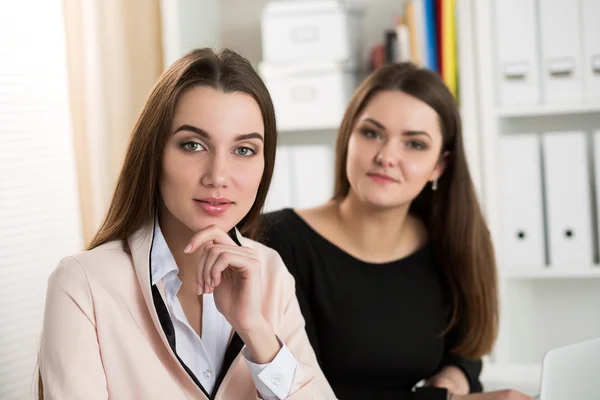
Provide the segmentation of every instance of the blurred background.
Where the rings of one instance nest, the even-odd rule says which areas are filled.
[[[537,395],[543,355],[551,348],[600,335],[599,201],[600,173],[600,23],[600,0],[31,0],[0,0],[0,399],[31,399],[47,279],[61,257],[84,250],[104,216],[133,126],[153,84],[163,70],[184,53],[196,47],[230,47],[248,58],[266,82],[275,103],[279,129],[279,145],[275,175],[266,210],[311,206],[326,201],[333,191],[333,146],[338,125],[353,90],[367,73],[387,63],[409,60],[438,72],[457,98],[461,110],[468,161],[496,245],[500,277],[501,331],[494,352],[484,360],[483,382],[487,390],[510,387]]]

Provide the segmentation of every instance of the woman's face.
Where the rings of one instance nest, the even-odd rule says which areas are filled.
[[[350,183],[350,195],[355,196],[361,201],[375,208],[393,208],[406,205],[416,198],[428,182],[440,178],[445,165],[444,157],[440,157],[442,138],[438,115],[429,105],[403,92],[395,90],[389,90],[376,93],[359,115],[349,139],[347,162],[347,177]]]
[[[160,179],[160,191],[164,206],[163,212],[176,219],[193,232],[197,232],[211,225],[216,225],[227,232],[237,225],[250,210],[255,200],[264,170],[264,126],[261,111],[258,104],[250,95],[240,92],[224,93],[209,87],[194,87],[183,93],[178,102],[162,160],[162,175]]]

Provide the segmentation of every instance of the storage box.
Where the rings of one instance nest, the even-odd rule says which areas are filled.
[[[330,63],[290,66],[275,65],[271,63],[263,62],[260,66],[260,73],[272,97],[276,113],[278,127],[280,131],[291,130],[304,130],[337,129],[341,121],[346,107],[362,75],[355,65],[347,64],[334,64]]]
[[[289,0],[271,2],[264,8],[261,20],[263,60],[271,62],[304,62],[308,61],[339,62],[350,62],[362,65],[361,55],[362,49],[362,4],[353,1],[313,0]]]

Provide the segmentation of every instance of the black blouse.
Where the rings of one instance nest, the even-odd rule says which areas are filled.
[[[454,365],[460,368],[468,378],[472,393],[483,390],[478,379],[482,365],[481,360],[469,360],[449,354],[455,332],[441,335],[448,323],[452,309],[442,272],[434,258],[433,249],[428,244],[407,257],[389,263],[373,264],[357,259],[330,242],[315,231],[290,208],[264,215],[262,242],[277,251],[296,280],[296,292],[306,324],[306,330],[321,367],[333,389],[339,399],[394,399],[398,400],[445,399],[445,389],[411,390],[419,381],[430,377],[446,365]]]

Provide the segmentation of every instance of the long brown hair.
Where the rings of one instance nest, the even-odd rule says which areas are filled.
[[[88,248],[93,248],[109,241],[126,238],[155,216],[160,204],[159,183],[163,152],[169,133],[177,101],[183,92],[192,87],[199,86],[209,86],[225,93],[242,92],[250,95],[257,101],[263,117],[265,133],[264,158],[265,166],[255,202],[248,213],[237,226],[244,236],[253,237],[257,231],[258,221],[272,177],[277,139],[275,116],[272,100],[262,80],[246,59],[234,52],[226,49],[216,53],[211,49],[206,48],[191,51],[177,61],[167,70],[159,78],[135,126],[126,156],[106,218]]]
[[[237,226],[243,235],[253,238],[257,232],[261,213],[272,177],[277,143],[276,125],[274,108],[270,95],[263,82],[246,58],[226,48],[217,53],[208,47],[191,51],[175,62],[160,76],[149,97],[134,128],[124,161],[106,218],[88,247],[92,249],[107,242],[115,240],[125,240],[147,222],[153,219],[161,203],[159,188],[163,153],[168,137],[178,99],[188,89],[198,86],[208,86],[225,93],[240,92],[248,94],[256,100],[262,113],[265,134],[264,147],[264,170],[255,201],[248,213]],[[38,396],[42,400],[43,394],[41,374],[38,374]]]
[[[478,201],[465,156],[460,114],[454,97],[437,74],[430,70],[419,68],[410,63],[388,64],[370,74],[356,90],[347,108],[340,127],[336,145],[336,155],[334,200],[341,201],[347,196],[350,188],[346,170],[348,143],[358,116],[376,93],[386,90],[399,90],[426,103],[438,113],[443,139],[441,153],[449,152],[445,171],[439,180],[436,193],[427,185],[410,205],[410,212],[422,220],[426,226],[438,260],[444,271],[452,298],[453,310],[446,333],[453,329],[457,336],[457,345],[452,349],[453,353],[469,358],[478,358],[491,351],[497,336],[498,318],[497,283],[495,256],[490,234]]]

